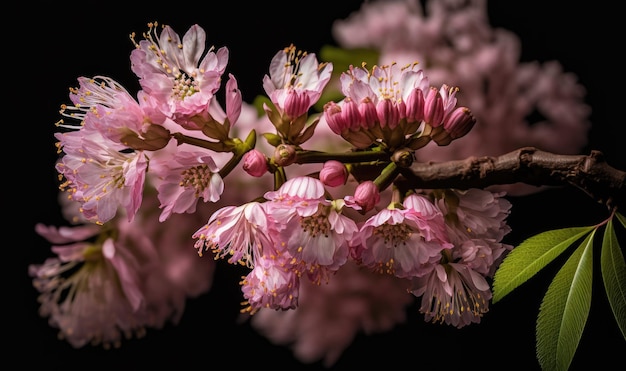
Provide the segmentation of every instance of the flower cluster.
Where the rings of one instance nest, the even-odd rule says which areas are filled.
[[[387,0],[364,2],[359,9],[344,19],[334,20],[332,35],[340,48],[337,59],[343,61],[347,50],[357,65],[364,59],[371,64],[409,66],[416,60],[433,85],[441,87],[447,83],[461,87],[458,102],[470,108],[477,124],[461,139],[444,146],[429,144],[414,152],[416,162],[462,160],[472,156],[498,156],[524,146],[533,146],[556,152],[574,154],[579,152],[587,142],[590,109],[585,102],[585,89],[573,74],[566,73],[558,61],[520,61],[522,45],[520,38],[508,29],[490,26],[486,0],[457,1],[453,0]],[[355,267],[353,260],[349,260],[327,285],[302,284],[300,288],[299,308],[288,311],[262,310],[251,318],[251,324],[274,343],[289,346],[298,359],[305,361],[323,360],[326,365],[333,365],[357,334],[383,332],[406,321],[403,310],[411,303],[405,300],[406,287],[400,282],[389,283],[389,275],[373,275]],[[490,190],[515,196],[540,191],[542,187],[520,183],[490,186]],[[323,132],[327,126],[319,125],[314,136],[307,142],[317,148],[345,148],[344,142],[331,142],[333,135]],[[340,78],[332,78],[326,89],[328,97],[338,91],[342,95]],[[333,168],[341,175],[340,168],[325,163],[319,177]],[[357,133],[346,132],[352,139],[357,140]],[[326,54],[330,56],[333,48],[326,48]],[[366,182],[360,192],[372,185]],[[351,175],[358,174],[352,166]]]
[[[511,247],[501,241],[509,231],[506,221],[511,206],[504,193],[477,189],[421,189],[409,176],[418,151],[429,146],[447,146],[469,133],[477,121],[468,107],[457,104],[458,88],[444,83],[434,87],[418,63],[351,66],[339,76],[341,99],[324,102],[322,112],[313,112],[333,74],[333,64],[290,45],[275,53],[262,84],[267,95],[261,117],[244,101],[235,76],[226,73],[229,59],[228,48],[207,48],[205,30],[194,24],[181,38],[171,27],[152,23],[142,37],[130,55],[131,67],[142,89],[135,96],[108,76],[80,77],[76,88],[70,90],[70,104],[62,106],[57,139],[60,156],[56,168],[62,179],[66,211],[76,226],[59,228],[39,226],[37,231],[55,245],[52,250],[59,256],[39,265],[32,265],[30,270],[42,299],[42,312],[76,348],[88,343],[118,346],[123,336],[136,335],[180,318],[186,297],[208,291],[213,264],[197,257],[207,254],[250,269],[240,282],[245,304],[241,312],[254,315],[261,311],[285,312],[300,309],[302,287],[331,285],[343,268],[396,281],[405,295],[400,307],[411,297],[422,299],[420,309],[427,320],[460,327],[479,322],[488,309],[491,290],[488,280]],[[204,219],[196,224],[185,221],[185,228],[146,227],[151,223],[166,225],[179,218]],[[340,140],[349,144],[347,151],[330,151],[327,144]],[[164,243],[183,234],[187,233],[190,243]],[[249,190],[250,176],[260,187]],[[197,261],[189,261],[189,250]],[[326,141],[324,148],[313,145]]]

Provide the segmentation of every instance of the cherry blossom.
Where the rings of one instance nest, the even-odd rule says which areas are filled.
[[[62,190],[66,191],[71,199],[81,203],[81,210],[85,218],[91,221],[102,224],[112,219],[117,213],[120,206],[124,208],[129,220],[133,219],[141,204],[142,196],[148,161],[141,151],[128,153],[121,151],[122,146],[103,137],[96,131],[88,132],[83,130],[56,134],[55,136],[59,141],[58,146],[65,153],[56,165],[56,169],[66,180],[61,186]]]
[[[281,51],[277,52],[270,63],[269,74],[263,77],[263,88],[281,115],[286,115],[288,119],[295,119],[306,113],[312,105],[318,101],[324,88],[329,81],[333,70],[332,64],[319,63],[314,53],[308,53],[297,50],[293,44]]]
[[[139,78],[139,82],[145,92],[165,105],[166,109],[164,113],[178,123],[189,129],[200,129],[193,120],[194,116],[204,117],[217,91],[220,87],[222,76],[228,63],[229,51],[225,46],[214,51],[213,47],[206,49],[206,33],[203,28],[196,24],[189,28],[182,38],[168,25],[164,25],[159,32],[159,24],[155,22],[149,24],[149,30],[143,34],[145,39],[135,42],[136,48],[131,54],[131,69]]]

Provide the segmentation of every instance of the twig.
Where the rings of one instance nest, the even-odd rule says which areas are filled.
[[[619,206],[626,209],[626,173],[609,165],[600,151],[593,151],[588,155],[561,155],[539,150],[533,147],[524,147],[503,155],[495,157],[470,157],[463,160],[434,163],[415,163],[409,168],[403,169],[402,174],[410,187],[427,189],[446,188],[484,188],[491,185],[521,183],[540,186],[572,185],[582,190],[599,203],[603,203],[609,207]]]

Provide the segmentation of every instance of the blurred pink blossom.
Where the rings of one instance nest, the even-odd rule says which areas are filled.
[[[379,64],[396,62],[401,65],[419,62],[433,85],[448,83],[461,87],[462,95],[458,98],[461,105],[470,107],[477,123],[462,139],[445,146],[437,146],[433,142],[416,152],[418,161],[441,161],[462,159],[472,156],[497,156],[524,146],[534,146],[544,150],[567,154],[578,154],[587,143],[590,108],[585,102],[586,90],[572,73],[566,73],[559,62],[520,62],[521,41],[512,31],[490,27],[485,0],[473,0],[461,2],[453,0],[429,0],[423,3],[415,0],[365,1],[360,10],[343,19],[335,21],[333,28],[334,38],[342,48],[371,48],[380,52]],[[498,187],[505,190],[511,195],[521,195],[538,191],[539,187],[518,184]]]
[[[332,366],[340,357],[344,350],[348,348],[358,333],[373,334],[391,330],[395,326],[406,321],[406,309],[413,301],[414,297],[407,293],[409,282],[389,275],[372,274],[368,269],[357,265],[354,261],[349,260],[331,279],[328,283],[317,285],[307,280],[301,280],[298,308],[287,311],[278,311],[271,309],[262,309],[250,318],[253,327],[275,344],[290,347],[297,358],[303,362],[311,363],[321,360],[326,367]]]

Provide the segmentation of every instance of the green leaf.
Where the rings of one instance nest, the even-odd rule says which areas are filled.
[[[626,228],[626,217],[618,212],[616,212],[616,216],[617,218],[621,223],[624,228]]]
[[[280,136],[276,134],[270,133],[263,133],[262,135],[270,145],[276,147],[282,143],[282,140]]]
[[[542,301],[536,326],[537,341],[536,345],[537,357],[543,371],[564,370],[568,369],[574,356],[587,320],[591,304],[593,268],[593,240],[596,230],[590,233],[558,272],[549,287]]]
[[[497,302],[532,277],[563,252],[568,247],[583,236],[591,231],[595,227],[591,226],[589,227],[583,227],[565,228],[543,232],[527,239],[517,246],[506,256],[495,273],[493,285],[493,303]]]
[[[618,325],[624,338],[626,339],[626,264],[617,239],[611,218],[606,227],[602,242],[601,257],[601,268],[604,285],[609,303]]]

